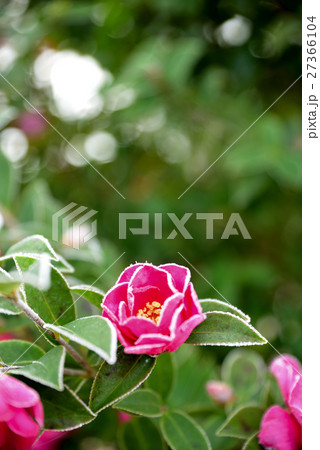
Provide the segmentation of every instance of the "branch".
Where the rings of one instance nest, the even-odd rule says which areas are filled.
[[[88,377],[88,373],[86,371],[80,370],[69,368],[64,368],[64,374],[66,375],[79,376]]]
[[[14,302],[27,316],[43,330],[59,343],[59,344],[63,346],[66,350],[73,358],[76,361],[83,367],[87,376],[91,377],[95,377],[95,372],[93,368],[89,364],[73,347],[60,336],[57,337],[53,331],[46,329],[45,323],[28,305],[28,304],[23,301],[18,297],[7,296],[7,298]]]

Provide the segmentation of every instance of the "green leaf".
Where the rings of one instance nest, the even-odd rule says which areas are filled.
[[[117,354],[117,364],[112,366],[105,362],[101,365],[93,383],[90,398],[90,407],[94,412],[98,412],[113,404],[126,396],[139,387],[148,377],[152,371],[156,363],[156,359],[147,355],[141,355],[125,354],[121,347]]]
[[[141,417],[142,418],[136,418],[125,424],[119,428],[118,436],[118,440],[119,446],[121,450],[162,450],[166,449],[166,447],[162,437],[157,428],[149,419]]]
[[[47,259],[42,257],[39,259],[35,259],[33,263],[29,266],[27,271],[22,274],[17,270],[11,270],[9,273],[0,268],[0,293],[7,294],[14,294],[21,285],[22,283],[30,285],[42,290],[48,288],[50,284],[50,277],[51,267]]]
[[[203,312],[205,313],[218,311],[229,312],[240,317],[244,320],[248,322],[250,322],[250,317],[245,314],[240,310],[234,306],[225,302],[219,300],[213,299],[201,299],[200,302]]]
[[[158,417],[162,415],[161,406],[161,399],[158,393],[149,389],[139,389],[129,395],[119,402],[116,403],[113,407],[124,411],[130,413],[144,416],[149,417]]]
[[[104,296],[104,293],[98,289],[91,286],[84,285],[80,285],[78,286],[72,286],[70,289],[72,293],[77,294],[87,300],[95,306],[101,309],[101,304],[103,300]]]
[[[117,342],[117,338],[116,331],[110,320],[101,316],[91,316],[78,319],[63,326],[58,326],[50,324],[46,324],[45,327],[66,337],[73,341],[78,343],[95,352],[96,353],[110,364],[114,364],[116,362]]]
[[[223,410],[216,411],[212,414],[208,414],[201,420],[201,424],[210,442],[213,449],[216,450],[232,450],[239,449],[239,440],[235,438],[217,436],[216,433],[217,430],[225,420],[225,415],[221,417],[222,411]]]
[[[21,282],[19,279],[14,279],[12,275],[0,267],[0,300],[2,298],[1,294],[8,294],[6,295],[13,293],[20,286]],[[1,308],[0,311],[1,313]]]
[[[40,290],[33,286],[26,284],[22,292],[28,305],[47,323],[56,323],[59,325],[63,325],[74,320],[75,320],[75,309],[73,299],[66,281],[58,270],[51,265],[51,285],[46,291]],[[30,257],[22,257],[20,256],[15,258],[18,270],[21,270],[22,276],[36,260]]]
[[[13,199],[17,189],[17,175],[16,171],[13,166],[10,162],[4,155],[0,150],[0,204],[7,206],[11,205]]]
[[[0,297],[0,314],[13,315],[18,315],[22,313],[22,312],[19,307],[12,302],[12,301],[2,297]]]
[[[172,354],[168,353],[164,353],[157,357],[157,363],[155,368],[149,378],[147,379],[146,384],[148,387],[158,392],[164,401],[170,394],[174,385],[176,376],[176,372]]]
[[[46,255],[59,270],[63,272],[73,272],[73,268],[62,256],[57,254],[54,250],[50,243],[47,239],[40,235],[32,235],[16,243],[9,248],[5,256],[1,257],[0,260],[1,261],[18,256],[28,256],[34,258],[38,258],[44,255]]]
[[[0,358],[5,364],[10,365],[17,365],[28,364],[42,357],[46,353],[39,347],[31,342],[20,340],[9,340],[5,341],[0,341]]]
[[[195,450],[193,449],[202,450],[211,450],[211,445],[205,433],[199,425],[190,417],[182,412],[174,411],[168,411],[162,416],[160,424],[162,432],[169,446],[174,450]]]
[[[21,282],[22,281],[17,281],[9,279],[5,277],[0,273],[0,293],[5,294],[10,294],[12,293],[20,286]]]
[[[34,257],[39,256],[46,254],[52,259],[58,260],[58,257],[54,250],[47,239],[40,235],[34,235],[27,237],[16,243],[11,246],[6,252],[6,256],[10,256],[23,255],[27,254]]]
[[[207,381],[212,380],[214,364],[212,355],[202,352],[200,348],[189,345],[184,345],[176,352],[171,355],[175,358],[177,369],[177,381],[174,385],[168,401],[173,409],[181,409],[189,411],[208,409],[212,409],[213,402],[208,396],[204,387]]]
[[[217,436],[226,436],[233,437],[241,439],[249,439],[252,435],[254,433],[259,430],[260,424],[263,414],[263,408],[257,405],[247,405],[239,408],[231,414],[217,431]]]
[[[228,312],[213,312],[206,314],[207,318],[199,325],[195,328],[186,342],[190,344],[201,345],[232,346],[263,345],[267,342],[252,326],[239,317]]]
[[[201,39],[190,37],[183,37],[185,38],[176,39],[173,45],[173,48],[169,50],[168,59],[165,65],[165,69],[166,75],[176,87],[180,87],[187,82],[191,72],[196,62],[202,55],[204,47]]]
[[[63,373],[65,357],[65,348],[61,346],[58,346],[53,348],[38,360],[32,362],[31,364],[19,369],[10,370],[10,373],[18,375],[22,375],[37,382],[50,387],[59,391],[64,390],[63,381]]]
[[[258,434],[257,432],[256,432],[245,442],[241,450],[259,450],[263,448],[259,445]]]
[[[45,423],[43,428],[50,430],[72,430],[80,427],[92,421],[96,417],[80,398],[65,384],[63,392],[57,392],[57,391],[44,386],[38,386],[37,384],[36,388],[39,393],[44,409]]]

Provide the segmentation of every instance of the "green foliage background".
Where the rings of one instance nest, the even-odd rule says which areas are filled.
[[[13,164],[1,153],[0,196],[4,224],[0,231],[0,247],[4,251],[14,242],[28,234],[40,233],[51,239],[52,214],[72,201],[98,211],[98,237],[78,251],[55,244],[76,269],[75,277],[91,285],[122,252],[127,253],[95,284],[105,291],[110,288],[123,268],[134,261],[148,261],[156,264],[171,262],[186,265],[179,252],[213,285],[215,290],[193,269],[193,281],[200,298],[224,298],[251,316],[253,324],[279,351],[301,356],[300,302],[300,163],[300,85],[299,81],[180,198],[185,189],[241,135],[300,75],[300,1],[208,0],[139,0],[47,1],[36,0],[28,2],[1,2],[0,42],[10,41],[17,51],[17,58],[3,74],[28,101],[42,111],[51,123],[71,142],[76,135],[81,149],[81,141],[93,131],[104,130],[113,135],[118,143],[117,156],[111,163],[92,163],[126,198],[122,199],[89,165],[73,166],[64,159],[66,144],[50,126],[38,137],[29,138],[28,154],[21,160]],[[113,75],[113,83],[102,87],[103,111],[92,119],[71,121],[64,120],[55,113],[51,93],[34,85],[33,63],[43,48],[70,50],[93,57]],[[128,236],[127,240],[118,240],[118,216],[119,212],[138,212],[163,213],[164,238],[156,241],[153,236]],[[19,126],[19,114],[31,108],[4,80],[0,79],[1,108],[0,129]],[[238,46],[223,45],[217,38],[217,27],[237,14],[250,20],[251,33],[246,42]],[[219,239],[232,211],[240,214],[252,238],[246,241],[240,236],[231,236],[228,241]],[[194,214],[186,225],[194,239],[186,240],[179,235],[173,240],[166,239],[172,228],[167,212],[173,212],[180,218],[186,211]],[[110,89],[120,86],[133,90],[136,99],[128,107],[113,111],[108,108]],[[204,221],[195,220],[195,212],[218,212],[224,214],[224,219],[216,222],[214,240],[206,240]],[[227,354],[228,349],[203,350],[219,364]],[[259,350],[267,363],[276,355],[270,345]],[[13,319],[0,324],[4,328],[16,326]]]

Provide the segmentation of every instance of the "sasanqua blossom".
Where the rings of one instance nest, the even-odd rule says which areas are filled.
[[[44,424],[44,417],[42,404],[38,393],[21,381],[8,375],[2,374],[0,377],[0,450],[27,450],[31,449],[33,444],[38,436],[40,431]]]
[[[190,271],[185,267],[174,264],[166,264],[157,267],[146,263],[144,264],[136,264],[129,267],[121,274],[116,284],[106,295],[102,304],[103,310],[103,316],[109,318],[115,326],[119,340],[125,348],[125,353],[146,354],[154,355],[177,350],[180,345],[185,342],[195,327],[205,319],[204,315],[196,293],[190,280]]]
[[[277,380],[285,403],[287,408],[285,409],[276,405],[269,408],[263,417],[260,428],[259,437],[259,441],[263,446],[277,450],[300,450],[302,443],[302,384],[301,365],[295,358],[289,355],[283,355],[276,358],[271,365],[270,370]]]

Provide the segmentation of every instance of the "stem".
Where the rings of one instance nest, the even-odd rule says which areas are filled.
[[[13,301],[27,316],[43,330],[47,333],[61,345],[65,348],[68,353],[72,356],[74,360],[78,362],[84,369],[88,377],[95,377],[95,371],[83,357],[67,342],[61,337],[57,337],[53,332],[45,327],[45,323],[28,305],[28,304],[23,301],[18,297],[7,296],[7,298]]]
[[[75,369],[68,368],[64,368],[64,374],[66,375],[79,376],[88,377],[88,373],[86,371]]]

